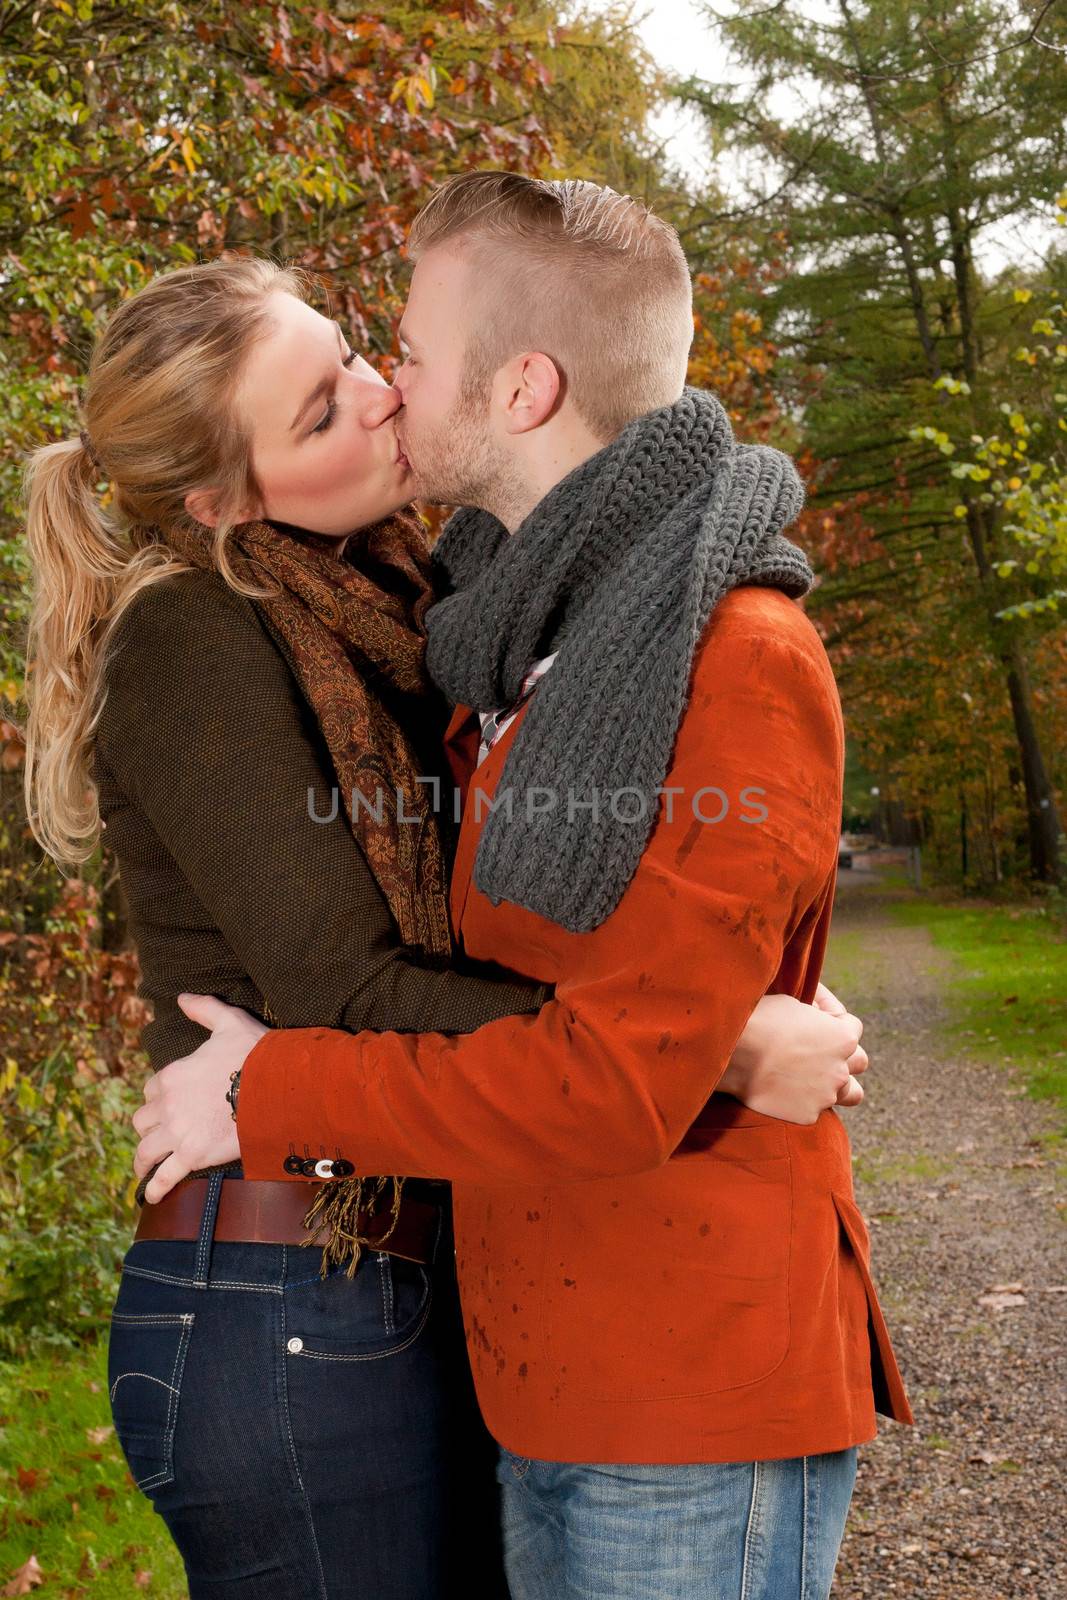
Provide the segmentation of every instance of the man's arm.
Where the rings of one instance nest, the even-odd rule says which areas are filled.
[[[246,1177],[279,1178],[289,1145],[338,1148],[363,1172],[394,1171],[475,1181],[575,1179],[650,1169],[668,1159],[712,1093],[755,1004],[774,985],[785,947],[814,907],[833,893],[839,818],[842,734],[836,690],[813,629],[789,639],[734,619],[711,632],[702,649],[667,785],[679,790],[672,820],[661,817],[633,881],[615,914],[591,934],[569,936],[565,974],[552,1001],[534,1017],[503,1018],[468,1036],[335,1033],[322,1029],[266,1033],[247,1060],[240,1093],[238,1130]],[[694,801],[713,817],[721,807],[712,785],[731,799],[727,815],[717,824],[694,816]],[[765,821],[746,821],[757,803],[767,810]]]

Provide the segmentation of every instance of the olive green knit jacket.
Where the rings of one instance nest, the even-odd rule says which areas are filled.
[[[112,642],[106,672],[107,693],[95,741],[93,768],[108,843],[117,859],[142,973],[140,991],[155,1012],[141,1039],[155,1069],[188,1052],[207,1036],[177,1008],[179,992],[209,993],[278,1025],[337,1027],[348,1030],[469,1032],[498,1017],[537,1010],[549,991],[508,974],[437,966],[401,944],[390,912],[339,803],[336,820],[316,823],[309,814],[308,790],[315,790],[317,811],[327,815],[336,778],[324,739],[280,645],[256,603],[236,594],[214,573],[192,570],[149,587],[130,604]]]

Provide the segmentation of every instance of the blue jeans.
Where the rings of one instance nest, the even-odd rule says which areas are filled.
[[[136,1241],[126,1257],[110,1334],[109,1383],[114,1423],[133,1478],[163,1518],[185,1562],[191,1600],[443,1600],[473,1571],[474,1592],[497,1600],[506,1594],[500,1555],[496,1452],[476,1409],[459,1314],[449,1216],[444,1205],[434,1263],[424,1268],[385,1254],[367,1254],[352,1280],[340,1269],[321,1280],[319,1249],[212,1241],[220,1178],[212,1177],[198,1242]]]
[[[505,1559],[512,1600],[827,1600],[857,1469],[855,1448],[836,1453],[760,1463],[675,1465],[578,1465],[532,1460],[502,1450],[497,1474],[503,1487]]]

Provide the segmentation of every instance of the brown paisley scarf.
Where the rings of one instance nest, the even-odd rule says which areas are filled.
[[[290,664],[322,730],[334,766],[349,821],[405,942],[441,959],[451,955],[446,856],[430,785],[417,779],[436,773],[447,707],[426,672],[424,615],[434,600],[427,537],[415,514],[400,513],[351,537],[339,558],[334,540],[258,522],[240,525],[231,536],[232,565],[241,578],[278,592],[256,603]],[[324,1183],[306,1220],[309,1244],[325,1238],[323,1274],[332,1263],[348,1260],[353,1274],[366,1241],[357,1225],[384,1205],[388,1179],[353,1179]],[[215,570],[209,535],[177,530],[168,534],[167,543],[194,565]],[[403,1179],[391,1179],[391,1225],[398,1217]],[[375,1236],[376,1248],[387,1239],[389,1229]],[[353,789],[366,801],[352,808]]]

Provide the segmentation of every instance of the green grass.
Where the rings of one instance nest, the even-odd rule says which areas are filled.
[[[865,1184],[892,1183],[910,1179],[933,1182],[951,1175],[955,1169],[951,1162],[925,1153],[918,1153],[905,1159],[888,1159],[869,1151],[853,1158],[854,1175]]]
[[[143,1594],[159,1600],[181,1600],[187,1593],[181,1562],[165,1528],[145,1498],[134,1487],[111,1428],[106,1381],[106,1348],[103,1342],[75,1352],[0,1364],[0,1590],[31,1555],[35,1555],[46,1581],[34,1594],[107,1600],[127,1600]]]
[[[935,903],[916,896],[892,905],[891,914],[900,922],[927,927],[935,944],[954,956],[956,972],[946,996],[951,1011],[950,1034],[961,1049],[980,1059],[1013,1065],[1033,1096],[1056,1101],[1067,1116],[1067,943],[1039,910],[1026,907],[1006,908]]]

